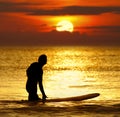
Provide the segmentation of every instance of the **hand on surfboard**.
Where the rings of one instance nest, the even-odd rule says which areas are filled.
[[[42,100],[43,104],[44,102],[45,104],[46,98],[49,98],[45,95],[43,95]]]

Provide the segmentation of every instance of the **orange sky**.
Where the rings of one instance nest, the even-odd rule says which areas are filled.
[[[40,0],[17,0],[17,2],[14,2],[14,0],[10,0],[4,1],[6,0],[0,0],[0,34],[2,34],[1,39],[4,38],[3,33],[7,34],[14,33],[15,36],[16,34],[26,32],[26,35],[32,32],[33,33],[46,33],[52,32],[56,29],[56,25],[59,21],[64,20],[68,20],[72,22],[74,26],[74,32],[78,32],[81,34],[89,36],[89,35],[98,36],[104,35],[105,36],[120,37],[120,0],[112,0],[108,1],[102,0],[58,0],[45,0],[40,2]]]

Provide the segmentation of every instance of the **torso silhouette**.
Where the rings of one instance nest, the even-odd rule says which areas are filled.
[[[37,94],[37,83],[39,83],[39,86],[42,82],[42,77],[43,73],[42,66],[39,66],[41,65],[37,62],[32,63],[29,67],[28,66],[27,73],[28,78],[27,81],[26,88],[29,93],[35,95],[33,94]]]

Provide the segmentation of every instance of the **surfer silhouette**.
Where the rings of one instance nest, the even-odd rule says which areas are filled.
[[[44,90],[42,82],[43,78],[43,72],[42,68],[47,62],[47,56],[43,54],[40,56],[39,55],[38,62],[35,62],[30,65],[27,69],[26,72],[27,76],[26,89],[29,95],[28,96],[28,100],[31,101],[36,101],[40,100],[40,99],[37,93],[37,85],[39,85],[39,88],[42,94],[42,100],[44,103],[47,97]]]

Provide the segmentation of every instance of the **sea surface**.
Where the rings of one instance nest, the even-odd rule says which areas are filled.
[[[116,117],[120,117],[120,47],[104,47],[80,46],[74,47],[0,47],[0,117],[60,117]],[[44,104],[40,102],[27,102],[27,97],[28,95],[25,89],[26,80],[27,80],[26,74],[26,70],[29,65],[33,62],[37,61],[38,57],[42,54],[46,54],[48,58],[48,63],[44,66],[43,83],[46,93],[49,99],[54,98],[58,98],[74,96],[79,96],[84,94],[95,93],[100,93],[100,96],[92,99],[82,101],[56,102],[47,102]],[[39,97],[41,97],[40,91],[38,90]]]

